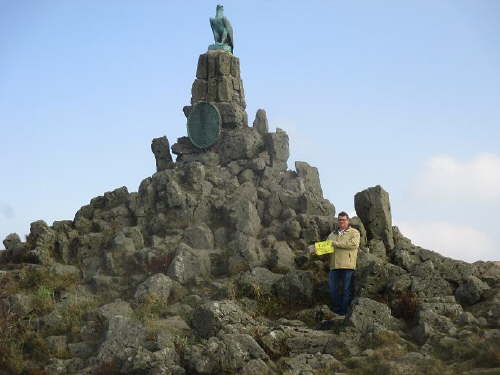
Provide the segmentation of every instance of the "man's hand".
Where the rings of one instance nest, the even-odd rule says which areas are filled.
[[[315,253],[315,245],[312,245],[308,246],[308,251],[311,253]]]

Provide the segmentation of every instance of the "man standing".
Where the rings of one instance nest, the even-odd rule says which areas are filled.
[[[330,269],[328,281],[332,299],[332,310],[339,315],[345,315],[351,301],[351,284],[353,276],[355,272],[357,256],[360,242],[360,233],[349,225],[349,215],[345,212],[338,213],[338,228],[328,236],[327,240],[331,240],[334,249],[334,253],[330,255]]]

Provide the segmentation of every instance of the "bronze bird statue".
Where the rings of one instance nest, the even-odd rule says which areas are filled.
[[[225,44],[229,46],[232,54],[234,47],[233,30],[231,24],[227,18],[223,14],[224,9],[223,5],[218,4],[216,8],[216,16],[210,18],[210,23],[213,33],[216,44]]]

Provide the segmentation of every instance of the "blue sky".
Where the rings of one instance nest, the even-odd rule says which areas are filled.
[[[500,2],[495,0],[461,1],[412,1],[227,1],[222,3],[235,31],[235,54],[240,58],[250,122],[258,108],[266,108],[271,128],[279,127],[290,133],[291,169],[295,160],[306,161],[319,168],[324,193],[338,209],[353,212],[353,194],[367,187],[380,184],[390,193],[394,221],[415,243],[452,257],[467,260],[500,260],[497,214],[500,208]],[[31,221],[72,219],[77,209],[96,196],[123,185],[136,192],[141,180],[154,173],[154,158],[150,150],[151,138],[166,135],[171,143],[187,133],[182,107],[188,104],[198,56],[213,42],[208,18],[214,14],[217,2],[202,1],[34,0],[14,1],[0,0],[0,240],[13,231],[25,235]]]

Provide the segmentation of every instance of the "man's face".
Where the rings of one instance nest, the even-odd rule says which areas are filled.
[[[349,224],[349,219],[347,217],[343,216],[339,216],[338,219],[338,225],[340,230],[344,230],[348,228]]]

